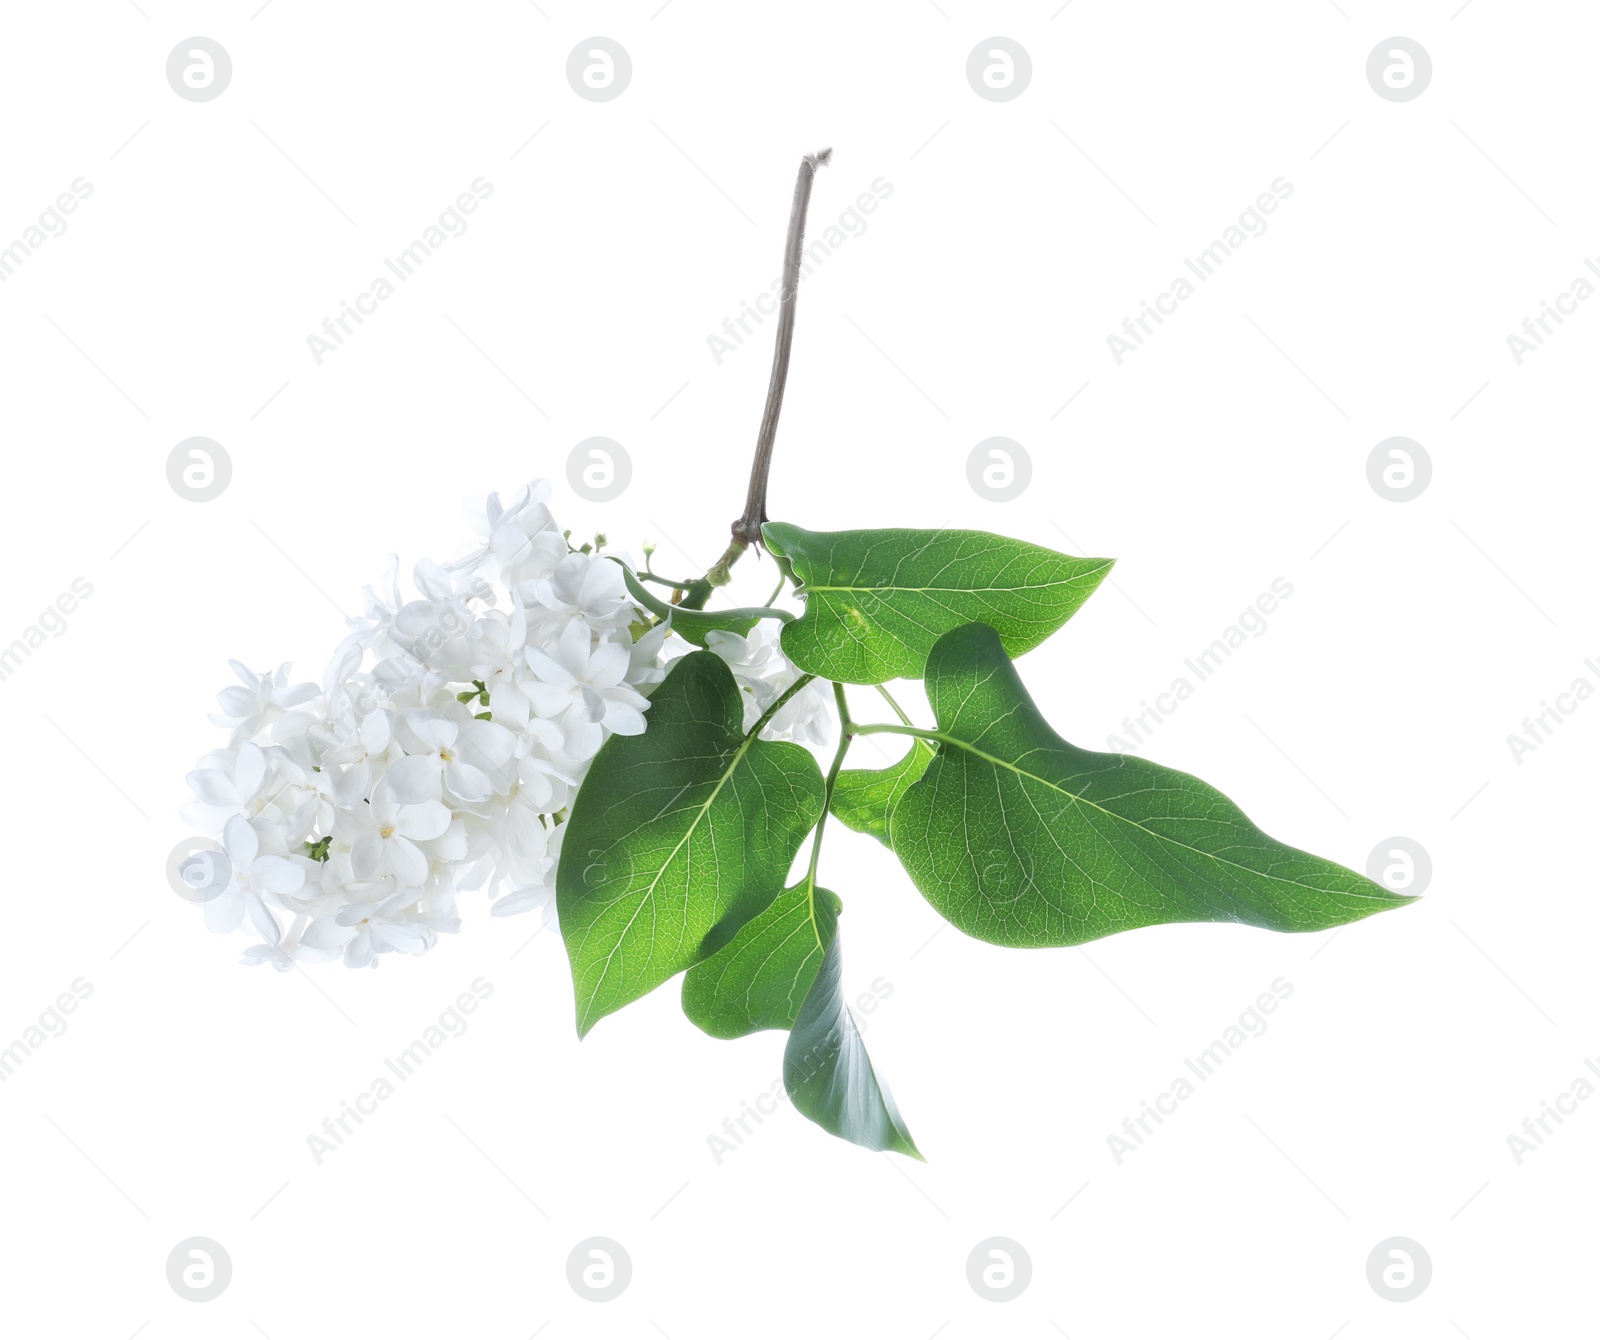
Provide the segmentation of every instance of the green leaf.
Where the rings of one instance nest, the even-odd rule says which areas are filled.
[[[1224,795],[1192,776],[1128,755],[1094,753],[1077,748],[1054,733],[1027,694],[994,629],[975,623],[941,637],[927,661],[927,691],[937,719],[938,754],[892,812],[892,845],[919,889],[938,911],[965,933],[1002,946],[1072,945],[1133,928],[1168,922],[1223,921],[1287,931],[1325,930],[1410,901],[1326,859],[1286,846],[1263,833]]]
[[[769,550],[788,559],[807,603],[803,616],[783,628],[782,649],[802,669],[835,681],[868,684],[922,676],[927,655],[938,638],[949,630],[980,619],[996,629],[1008,653],[1019,656],[1041,643],[1076,611],[1110,571],[1113,560],[1075,558],[1021,541],[974,531],[889,529],[821,533],[782,523],[766,523],[762,532]]]
[[[712,652],[694,652],[678,661],[653,694],[643,735],[614,735],[603,745],[584,781],[566,825],[556,883],[559,920],[573,972],[580,1037],[598,1021],[709,955],[780,892],[800,842],[822,814],[823,780],[812,754],[794,743],[766,742],[744,732],[741,695],[726,664]]]
[[[687,1017],[710,1036],[725,1039],[737,1038],[762,1029],[791,1029],[835,931],[840,902],[834,893],[818,888],[814,899],[808,881],[785,890],[767,908],[744,924],[722,949],[690,969],[684,978],[682,1004]]]
[[[934,755],[936,746],[927,740],[913,739],[911,748],[902,759],[885,768],[873,770],[855,769],[841,771],[837,777],[829,811],[850,829],[871,835],[887,846],[890,842],[889,821],[894,808],[905,791],[922,776]]]
[[[728,631],[744,636],[763,618],[792,619],[793,615],[787,611],[758,608],[735,608],[720,610],[703,610],[671,605],[657,597],[624,566],[624,580],[630,595],[637,603],[660,619],[670,619],[672,630],[695,646],[705,647],[707,634],[714,630]]]
[[[687,971],[683,985],[684,1014],[712,1037],[731,1039],[764,1029],[791,1029],[784,1056],[784,1082],[798,1111],[835,1135],[874,1150],[893,1150],[921,1158],[887,1089],[880,1084],[842,992],[837,922],[842,905],[836,895],[805,880],[783,892],[768,907],[744,924],[723,948]]]
[[[819,970],[801,1007],[785,1049],[783,1072],[785,1087],[798,1111],[832,1133],[871,1150],[891,1150],[922,1159],[888,1090],[881,1085],[843,996],[839,940],[836,933],[828,943]]]

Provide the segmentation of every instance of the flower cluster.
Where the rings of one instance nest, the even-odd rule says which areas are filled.
[[[203,759],[187,779],[194,795],[185,817],[222,843],[192,885],[212,931],[254,930],[244,962],[279,968],[340,958],[350,967],[373,966],[386,951],[420,954],[460,926],[457,895],[484,889],[496,916],[536,910],[554,920],[554,877],[566,815],[591,761],[608,735],[643,733],[650,689],[689,647],[629,598],[620,562],[589,544],[575,551],[547,509],[548,485],[526,486],[509,506],[489,496],[479,547],[446,567],[423,560],[414,571],[417,597],[404,599],[393,569],[384,594],[367,589],[365,612],[336,650],[319,684],[290,682],[288,665],[263,675],[231,662],[240,683],[217,695],[228,743]],[[745,696],[747,729],[797,676],[765,622],[748,636],[712,636]],[[763,736],[821,741],[829,723],[826,700],[807,687],[770,722]]]

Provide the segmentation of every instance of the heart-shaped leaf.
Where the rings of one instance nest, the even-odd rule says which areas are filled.
[[[726,664],[711,652],[694,652],[678,661],[653,694],[643,735],[612,735],[597,754],[567,821],[557,879],[558,918],[572,966],[580,1037],[599,1019],[642,996],[711,953],[780,892],[800,842],[822,814],[823,779],[812,755],[797,744],[764,741],[744,732],[742,697]]]
[[[762,534],[770,551],[788,560],[807,605],[803,615],[783,628],[782,649],[803,670],[836,681],[866,684],[921,677],[928,653],[940,635],[965,624],[981,620],[996,629],[1006,650],[1015,657],[1040,644],[1076,611],[1110,571],[1113,560],[1076,558],[1021,541],[975,531],[890,529],[815,533],[786,523],[766,523]]]
[[[1071,945],[1154,923],[1202,921],[1238,922],[1281,931],[1319,931],[1412,901],[1330,861],[1281,844],[1253,825],[1232,801],[1201,780],[1137,757],[1084,751],[1060,738],[1038,712],[992,627],[974,623],[941,637],[928,659],[926,685],[937,720],[938,752],[921,779],[898,801],[891,818],[892,846],[924,897],[957,928],[991,943],[1020,946]]]
[[[843,995],[839,938],[836,932],[826,946],[822,961],[796,1019],[785,1049],[783,1075],[786,1088],[797,1110],[832,1133],[871,1150],[890,1150],[922,1159],[888,1090],[880,1082]]]
[[[833,894],[806,881],[785,890],[768,907],[744,924],[725,947],[688,970],[683,983],[682,1008],[691,1021],[712,1037],[734,1039],[762,1029],[791,1029],[834,934],[841,901]]]

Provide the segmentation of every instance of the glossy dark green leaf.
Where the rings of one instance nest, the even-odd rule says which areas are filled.
[[[731,1039],[764,1029],[791,1029],[835,931],[840,902],[832,892],[818,888],[813,898],[810,884],[805,881],[786,890],[738,930],[728,944],[686,972],[681,1003],[688,1018],[712,1037]]]
[[[780,893],[799,844],[822,814],[823,777],[810,753],[794,743],[765,742],[744,733],[741,695],[726,664],[712,652],[694,652],[678,661],[653,694],[643,735],[608,738],[592,764],[568,818],[557,875],[558,916],[573,972],[579,1033],[707,956]]]
[[[994,629],[976,623],[941,637],[927,661],[926,688],[937,719],[938,752],[923,776],[899,799],[891,819],[892,846],[922,893],[953,925],[978,938],[1007,946],[1073,945],[1128,929],[1167,922],[1236,922],[1283,931],[1315,931],[1337,926],[1410,901],[1335,863],[1282,844],[1259,830],[1228,797],[1194,777],[1133,756],[1087,752],[1060,738],[1037,711]]]
[[[895,806],[906,790],[922,776],[934,755],[936,746],[928,740],[914,739],[908,752],[894,764],[881,769],[846,769],[837,776],[829,811],[850,829],[871,835],[887,846],[890,842],[889,820]]]
[[[802,1005],[785,1048],[783,1074],[786,1089],[797,1110],[832,1133],[871,1150],[890,1150],[922,1159],[888,1090],[879,1080],[843,994],[839,937],[836,932],[826,946],[821,964]]]
[[[768,523],[762,530],[767,547],[790,563],[806,602],[804,615],[784,627],[781,644],[788,657],[804,670],[835,681],[869,684],[900,678],[921,678],[929,650],[942,634],[972,621],[984,621],[999,632],[1004,648],[1015,657],[1035,647],[1071,617],[1109,572],[1113,560],[1076,558],[1018,540],[973,531],[893,529],[816,533],[785,523]]]

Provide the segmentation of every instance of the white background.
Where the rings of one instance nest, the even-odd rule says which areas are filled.
[[[1579,3],[1245,4],[710,3],[210,4],[84,0],[6,8],[0,239],[13,240],[78,176],[94,193],[0,288],[7,510],[0,643],[82,577],[94,594],[0,689],[7,757],[8,899],[0,972],[0,1042],[19,1036],[78,977],[94,994],[0,1086],[5,1331],[71,1337],[976,1336],[1500,1337],[1586,1333],[1596,1235],[1581,1187],[1599,1171],[1600,1102],[1585,1103],[1519,1166],[1506,1141],[1597,1054],[1591,700],[1519,765],[1506,739],[1600,654],[1592,580],[1594,303],[1517,366],[1505,342],[1600,249],[1593,13]],[[462,935],[374,973],[247,971],[165,882],[187,770],[219,737],[205,719],[230,657],[315,678],[386,555],[452,557],[471,542],[458,502],[547,475],[563,523],[631,546],[657,538],[662,570],[699,571],[739,509],[770,358],[770,324],[718,366],[705,340],[775,277],[798,156],[833,145],[813,198],[813,235],[881,177],[893,194],[804,284],[771,511],[811,528],[957,524],[1121,560],[1095,599],[1020,670],[1062,734],[1097,748],[1278,577],[1295,588],[1268,624],[1162,726],[1147,753],[1215,782],[1273,835],[1359,868],[1386,837],[1418,841],[1434,863],[1425,901],[1327,936],[1209,925],[1151,928],[1075,950],[1003,951],[947,931],[877,843],[836,829],[822,876],[844,899],[847,986],[893,983],[865,1033],[928,1164],[856,1150],[783,1108],[718,1164],[707,1140],[779,1075],[781,1036],[714,1043],[683,1020],[671,985],[577,1041],[560,939],[471,903]],[[470,1024],[319,1167],[306,1140],[478,976],[494,988]],[[494,192],[457,236],[320,367],[305,342],[479,176]],[[1294,193],[1217,275],[1119,367],[1105,341],[1280,176]],[[1294,994],[1194,1097],[1119,1166],[1106,1141],[1280,976]],[[572,444],[601,433],[627,446],[635,478],[616,502],[587,504],[564,481]],[[598,1234],[626,1245],[634,1281],[615,1303],[580,1300],[564,1278],[572,1245]],[[168,51],[198,33],[232,53],[233,82],[215,102],[185,102],[165,82]],[[567,53],[595,33],[627,47],[633,82],[614,102],[585,102],[566,83]],[[1035,475],[1016,502],[988,503],[967,485],[967,453],[995,434],[1024,444]],[[997,32],[1030,51],[1033,82],[1015,101],[986,102],[966,82],[967,53]],[[221,498],[196,505],[167,486],[167,453],[194,434],[222,442],[235,472]],[[227,1247],[233,1282],[213,1303],[181,1300],[164,1277],[171,1247],[198,1234]],[[1415,102],[1386,102],[1366,82],[1367,53],[1396,33],[1430,51],[1433,82]],[[1434,478],[1415,502],[1382,499],[1365,476],[1372,446],[1400,434],[1426,446]],[[1396,1234],[1426,1247],[1434,1278],[1415,1302],[1382,1299],[1365,1279],[1369,1251]],[[1003,1306],[968,1287],[967,1253],[995,1234],[1026,1247],[1033,1283]],[[759,599],[773,567],[747,558],[732,594]]]

